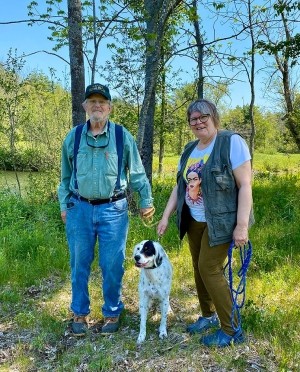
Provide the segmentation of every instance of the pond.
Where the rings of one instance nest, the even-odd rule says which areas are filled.
[[[0,186],[1,190],[6,189],[8,189],[15,193],[19,194],[23,195],[22,196],[26,194],[26,187],[28,183],[28,179],[31,172],[24,172],[4,171],[0,170]]]

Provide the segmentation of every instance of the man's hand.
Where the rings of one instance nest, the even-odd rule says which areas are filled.
[[[66,211],[62,211],[64,212],[61,212],[61,216],[63,223],[66,223]]]
[[[151,207],[147,208],[141,208],[140,211],[140,215],[143,220],[147,221],[151,220],[155,212],[155,208],[154,207]]]

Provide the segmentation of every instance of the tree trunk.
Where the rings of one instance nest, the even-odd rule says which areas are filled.
[[[158,173],[160,176],[163,172],[163,164],[165,148],[165,140],[164,135],[165,137],[166,116],[166,74],[164,70],[162,74],[161,93],[161,114],[159,126],[159,158],[158,169]]]
[[[255,42],[253,26],[252,17],[251,6],[251,2],[252,1],[248,0],[247,4],[248,8],[249,25],[249,29],[251,41],[251,64],[250,79],[251,99],[249,108],[250,126],[251,124],[250,142],[249,146],[251,157],[251,162],[253,165],[254,149],[254,142],[256,131],[255,123],[254,118],[255,93]]]
[[[86,121],[85,111],[82,106],[82,102],[84,101],[85,83],[84,58],[83,57],[82,28],[81,1],[79,0],[68,0],[68,25],[69,29],[68,31],[69,47],[70,65],[71,85],[72,107],[72,120],[73,126],[75,126]]]
[[[203,41],[200,30],[198,13],[197,8],[197,0],[193,0],[192,4],[194,13],[194,23],[193,21],[195,32],[195,39],[197,47],[198,54],[197,57],[198,76],[197,87],[197,98],[199,99],[203,99],[204,95],[204,87],[203,66],[203,58],[204,58],[203,54],[204,46]]]
[[[144,0],[144,5],[146,13],[146,25],[147,29],[146,42],[146,55],[145,78],[145,94],[141,110],[139,124],[138,137],[137,141],[143,164],[147,175],[151,183],[152,180],[152,168],[153,146],[154,121],[155,107],[155,96],[157,81],[161,59],[161,51],[165,27],[168,19],[172,12],[182,0],[162,0],[158,2],[157,0]]]
[[[285,119],[286,119],[286,125],[295,141],[298,148],[300,151],[300,134],[299,125],[293,118],[293,113],[294,109],[293,105],[292,92],[290,85],[290,61],[288,53],[284,53],[284,58],[282,64],[279,65],[282,76],[284,96],[287,111]],[[284,12],[280,14],[284,26],[286,41],[290,43],[291,37],[287,20],[284,13]],[[279,56],[275,55],[276,61],[278,63]]]

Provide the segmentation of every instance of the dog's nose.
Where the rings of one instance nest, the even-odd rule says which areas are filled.
[[[139,261],[141,257],[139,256],[141,255],[135,255],[134,258],[136,261]]]

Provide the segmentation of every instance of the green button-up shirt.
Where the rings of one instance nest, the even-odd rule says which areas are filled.
[[[110,121],[109,130],[107,124],[102,134],[94,137],[90,131],[87,132],[87,124],[83,128],[77,158],[77,174],[78,190],[75,189],[73,166],[74,151],[75,127],[68,133],[63,143],[62,149],[61,170],[61,180],[58,190],[58,194],[61,211],[65,211],[70,197],[74,193],[88,199],[106,199],[112,197],[116,184],[118,172],[118,158],[116,146],[115,129],[115,124]],[[153,203],[151,188],[147,177],[134,139],[130,132],[123,127],[123,155],[120,179],[121,190],[126,190],[128,186],[134,191],[138,191],[140,198],[140,208],[152,207]]]

